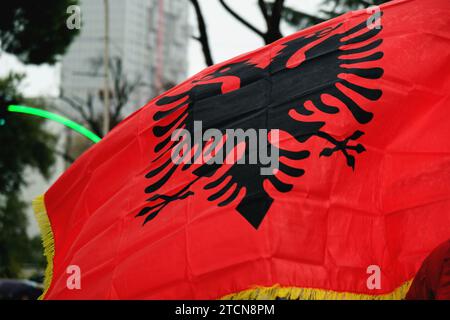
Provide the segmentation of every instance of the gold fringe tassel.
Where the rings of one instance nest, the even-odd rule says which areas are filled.
[[[52,280],[53,274],[53,261],[55,250],[54,242],[54,238],[50,222],[47,213],[45,205],[44,194],[36,198],[33,202],[33,208],[35,215],[37,221],[40,228],[41,232],[42,241],[44,249],[44,255],[47,260],[47,264],[45,272],[44,287],[43,294],[38,298],[41,300],[44,298],[50,286]]]
[[[308,288],[287,287],[283,287],[276,285],[272,287],[258,287],[227,295],[221,298],[221,300],[273,300],[277,299],[296,300],[400,300],[404,299],[413,280],[409,280],[389,294],[376,295],[360,294],[345,292],[339,292],[328,290]]]
[[[273,300],[277,299],[296,300],[399,300],[404,299],[413,280],[409,280],[389,294],[376,295],[360,294],[345,292],[339,292],[328,290],[310,288],[282,287],[278,285],[270,287],[256,287],[239,292],[227,295],[221,298],[223,300]],[[33,202],[33,207],[37,221],[40,227],[44,251],[47,261],[47,266],[45,271],[44,292],[38,299],[44,298],[50,286],[53,274],[53,262],[55,250],[54,243],[54,238],[50,222],[45,208],[44,194],[36,198]]]

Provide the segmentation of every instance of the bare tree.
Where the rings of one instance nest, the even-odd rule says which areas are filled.
[[[262,39],[266,45],[283,37],[280,28],[281,20],[283,19],[289,23],[300,25],[306,19],[312,23],[316,23],[324,21],[324,19],[310,15],[288,7],[284,5],[285,0],[275,0],[274,2],[270,2],[262,0],[258,0],[258,7],[264,19],[266,26],[266,30],[264,31],[260,30],[248,21],[228,5],[225,0],[219,0],[222,7],[238,21],[246,27],[262,38]],[[203,13],[198,0],[190,0],[196,15],[199,35],[192,37],[200,42],[205,60],[206,65],[210,66],[214,64],[212,53],[208,36],[207,28]]]
[[[92,131],[100,137],[104,137],[103,126],[103,118],[102,109],[95,103],[97,98],[101,100],[105,98],[105,91],[101,89],[95,93],[88,93],[85,97],[71,96],[67,95],[63,90],[60,95],[59,101],[70,107],[70,112],[65,112],[60,103],[57,103],[58,107],[53,107],[59,112],[73,118],[78,122],[85,124]],[[111,87],[110,92],[106,93],[110,96],[111,109],[109,115],[110,130],[116,126],[124,117],[124,109],[131,100],[133,94],[142,84],[141,77],[131,80],[127,78],[124,72],[121,58],[110,58]],[[56,150],[57,154],[63,158],[65,162],[69,165],[92,144],[85,139],[81,139],[76,136],[71,137],[71,132],[68,132],[66,141],[64,151]],[[103,62],[103,58],[97,58],[92,61],[92,68],[93,72],[85,75],[91,77],[104,77],[101,73]]]
[[[260,30],[254,26],[244,18],[240,15],[227,4],[225,0],[219,0],[219,1],[223,8],[242,24],[262,38],[265,44],[268,44],[281,38],[282,38],[282,34],[280,30],[280,24],[285,0],[276,0],[272,3],[267,2],[263,0],[258,0],[258,7],[262,14],[266,24],[266,30],[264,31]]]
[[[199,36],[193,36],[193,38],[199,41],[201,45],[206,65],[210,66],[214,64],[209,43],[208,35],[206,25],[201,8],[199,4],[198,0],[190,0],[194,8],[196,14],[199,34]]]
[[[123,118],[123,112],[125,107],[130,101],[132,95],[138,87],[142,85],[141,77],[131,80],[128,79],[124,73],[123,66],[121,58],[112,58],[110,61],[110,68],[112,84],[112,91],[107,93],[111,98],[110,129],[116,126]],[[102,130],[103,120],[95,106],[95,97],[93,93],[89,93],[83,98],[75,96],[67,96],[65,92],[61,92],[60,99],[72,108],[80,122],[87,124],[94,133],[101,137],[104,135]],[[89,76],[101,76],[98,71],[99,67],[103,65],[103,58],[93,59],[92,63],[94,72]],[[102,101],[105,97],[105,90],[99,90],[98,96]]]
[[[281,30],[281,21],[285,21],[289,25],[294,27],[300,29],[322,22],[351,10],[359,9],[381,4],[390,0],[323,0],[319,6],[316,14],[309,14],[296,8],[289,7],[285,5],[285,0],[277,0],[271,1],[261,0],[257,0],[258,8],[264,19],[265,25],[265,30],[261,30],[252,24],[234,9],[224,0],[218,0],[222,7],[232,16],[238,21],[261,38],[265,44],[269,44],[283,37]],[[198,0],[190,0],[194,8],[197,19],[199,36],[194,38],[200,42],[205,59],[207,66],[214,64],[212,57],[211,51],[205,19]]]

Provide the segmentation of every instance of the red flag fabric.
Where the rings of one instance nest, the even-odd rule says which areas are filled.
[[[294,34],[262,48],[208,68],[153,100],[126,119],[75,162],[35,205],[43,231],[48,260],[45,299],[216,299],[220,298],[357,299],[403,298],[422,261],[437,245],[450,237],[450,2],[446,0],[404,0],[350,13]]]

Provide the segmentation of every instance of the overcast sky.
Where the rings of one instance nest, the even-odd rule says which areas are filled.
[[[216,63],[255,49],[263,45],[262,39],[238,22],[225,11],[217,0],[199,0],[204,13],[207,25],[213,56]],[[22,90],[27,96],[55,96],[58,94],[60,65],[52,66],[45,65],[39,66],[24,66],[14,57],[6,54],[0,55],[0,78],[12,70],[26,73],[26,78],[23,83]],[[257,7],[257,0],[228,0],[229,5],[231,6],[249,21],[262,30],[264,30],[264,24],[263,19]],[[189,53],[188,58],[189,68],[188,77],[200,71],[205,67],[204,60],[199,43],[195,40],[189,41]],[[316,11],[317,5],[322,0],[287,0],[286,4],[292,7],[298,8],[305,12],[312,13]],[[196,33],[196,18],[192,9],[190,10],[190,22],[193,32]],[[296,31],[284,25],[283,30],[285,35]]]

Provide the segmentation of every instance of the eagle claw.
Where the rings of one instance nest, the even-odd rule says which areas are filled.
[[[346,158],[347,165],[354,170],[355,166],[355,157],[348,152],[354,151],[358,154],[362,153],[362,152],[366,151],[365,147],[361,143],[354,145],[349,145],[349,141],[354,141],[360,138],[364,133],[358,130],[351,135],[345,139],[340,141],[334,138],[328,134],[324,132],[319,132],[317,135],[325,139],[333,144],[335,146],[332,148],[324,148],[321,152],[319,156],[322,157],[322,156],[329,157],[333,154],[338,151],[342,152],[342,153]]]

